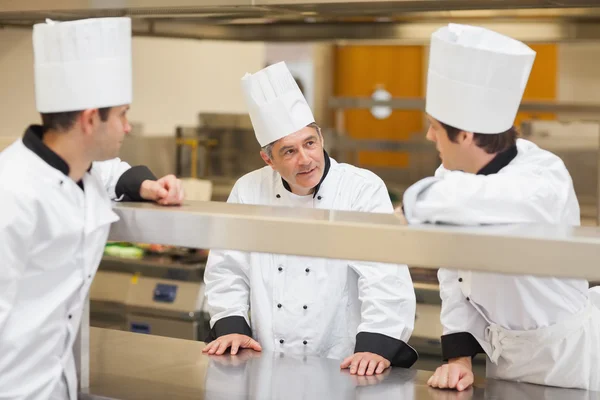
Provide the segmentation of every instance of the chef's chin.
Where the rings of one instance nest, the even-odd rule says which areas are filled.
[[[309,174],[307,175],[298,174],[296,177],[296,183],[305,188],[312,188],[318,185],[319,182],[321,178],[320,170],[318,168],[314,168],[316,169]]]

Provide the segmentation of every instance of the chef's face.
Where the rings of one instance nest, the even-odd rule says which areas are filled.
[[[293,193],[301,195],[306,195],[311,193],[313,188],[318,185],[322,177],[325,163],[324,158],[323,139],[320,133],[314,127],[308,126],[299,131],[289,135],[279,140],[273,145],[271,158],[263,152],[260,153],[264,161],[280,174],[290,186]]]
[[[451,170],[465,170],[464,165],[466,155],[464,146],[465,142],[463,138],[459,136],[456,142],[451,141],[444,127],[440,123],[440,122],[428,115],[427,116],[429,127],[426,137],[426,139],[436,144],[437,149],[444,168]]]
[[[94,144],[95,150],[94,161],[103,161],[117,157],[125,137],[131,130],[127,115],[129,109],[129,105],[111,107],[107,118],[104,122],[98,114],[99,123],[94,136]]]

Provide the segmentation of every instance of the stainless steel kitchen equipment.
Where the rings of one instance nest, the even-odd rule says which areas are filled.
[[[156,243],[162,241],[192,247],[202,246],[239,250],[348,259],[403,263],[428,268],[416,275],[415,286],[418,301],[417,322],[412,341],[424,354],[439,355],[439,335],[441,331],[439,320],[439,300],[434,270],[441,266],[452,268],[522,274],[524,265],[528,267],[528,273],[555,276],[575,276],[598,280],[600,276],[597,264],[600,230],[596,228],[578,228],[554,226],[513,226],[471,227],[401,226],[396,216],[307,209],[298,210],[276,207],[251,206],[216,203],[190,203],[180,208],[165,210],[149,204],[121,204],[115,209],[122,219],[112,227],[111,235],[112,239],[123,240],[129,236],[136,236],[144,241]],[[313,246],[298,248],[297,243],[310,236]],[[196,226],[211,226],[212,230],[197,231]],[[277,235],[257,235],[253,233],[277,231]],[[577,266],[577,271],[566,269],[564,265]],[[436,243],[435,249],[429,249],[428,243]]]
[[[485,226],[479,227],[431,226],[402,226],[394,215],[227,204],[211,202],[189,203],[183,206],[166,208],[150,204],[124,203],[114,206],[121,219],[111,227],[110,240],[131,241],[201,248],[215,248],[288,254],[319,257],[402,263],[417,265],[433,269],[443,267],[505,273],[573,277],[600,279],[600,271],[597,266],[600,249],[600,228],[527,225]],[[79,380],[82,389],[90,388],[89,324],[84,316],[78,342],[75,348]],[[278,235],[256,235],[254,232],[276,231]],[[312,236],[314,246],[305,246],[304,238]]]
[[[487,27],[529,42],[587,41],[600,39],[598,2],[594,0],[577,1],[515,0],[500,2],[492,0],[388,0],[360,1],[316,0],[306,4],[291,0],[128,0],[107,2],[76,0],[63,0],[51,3],[39,0],[24,0],[17,2],[0,2],[0,25],[30,29],[32,24],[50,17],[58,20],[111,15],[128,15],[132,17],[134,34],[147,36],[229,40],[307,41],[320,40],[334,42],[390,39],[397,43],[428,43],[430,32],[449,20],[469,22]],[[546,232],[543,227],[501,227],[489,229],[423,227],[416,229],[395,226],[391,221],[345,218],[344,213],[298,214],[303,220],[287,217],[276,212],[255,212],[251,208],[230,214],[227,209],[210,208],[200,212],[184,208],[166,210],[134,209],[122,204],[125,210],[113,236],[138,241],[165,242],[194,247],[234,247],[247,250],[296,253],[315,250],[313,256],[359,258],[370,259],[374,257],[433,268],[441,265],[512,273],[569,274],[597,279],[598,230],[558,228]],[[256,229],[278,229],[278,237],[303,238],[308,234],[327,239],[314,249],[300,249],[289,243],[266,243],[267,238],[255,237]],[[129,298],[129,293],[124,297],[100,292],[99,298],[109,310]],[[189,212],[194,223],[202,223],[210,233],[199,232],[187,227],[181,233],[175,223],[186,226],[183,215]],[[143,219],[151,213],[173,213],[160,221],[164,224],[160,229]],[[427,239],[449,244],[433,251],[427,244]],[[116,285],[128,286],[124,279],[106,278]],[[510,254],[497,247],[499,241],[513,249]],[[84,377],[86,369],[85,354],[82,354],[81,370]],[[86,352],[85,333],[80,351]],[[520,265],[527,265],[531,270],[524,271]],[[475,243],[482,248],[472,252]],[[81,379],[84,388],[88,381]],[[164,221],[173,219],[173,224]]]
[[[406,400],[445,399],[537,399],[590,400],[600,398],[599,392],[553,388],[513,382],[476,378],[474,389],[462,393],[428,388],[426,383],[432,372],[394,368],[379,376],[351,376],[347,370],[340,370],[340,361],[322,358],[284,355],[276,353],[255,353],[243,350],[238,356],[207,356],[202,353],[203,343],[92,328],[90,353],[91,385],[80,395],[80,399],[98,400],[109,399],[201,399],[254,400],[281,399],[293,400],[400,399]]]
[[[309,1],[287,0],[126,0],[105,2],[80,0],[63,0],[51,3],[42,0],[1,1],[0,8],[0,24],[7,26],[29,26],[46,18],[67,19],[103,16],[128,15],[134,18],[133,30],[136,35],[183,38],[249,41],[288,41],[393,40],[397,43],[423,44],[429,42],[429,35],[442,23],[450,19],[482,25],[528,42],[544,42],[598,40],[600,36],[598,4],[596,0],[405,0],[315,0]]]
[[[148,334],[195,340],[203,340],[208,334],[208,318],[203,309],[204,290],[203,277],[206,255],[196,256],[191,254],[181,254],[175,261],[172,254],[146,256],[141,259],[131,259],[109,256],[104,256],[90,292],[90,325]]]

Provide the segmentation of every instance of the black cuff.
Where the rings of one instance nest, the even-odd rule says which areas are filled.
[[[404,342],[382,334],[367,332],[359,332],[356,337],[355,353],[366,352],[377,354],[389,360],[392,366],[397,367],[409,368],[417,361],[418,357],[417,352]]]
[[[217,321],[209,332],[209,336],[206,341],[209,342],[214,340],[222,336],[230,334],[241,334],[252,338],[252,331],[250,327],[243,316],[232,316],[223,318]]]
[[[144,201],[140,195],[140,190],[142,183],[146,180],[157,180],[156,176],[152,173],[148,167],[144,166],[135,166],[124,172],[119,179],[115,188],[116,197],[119,198],[123,195],[125,196],[122,200],[129,201]]]
[[[445,335],[441,337],[442,351],[443,360],[446,361],[453,358],[466,357],[473,357],[477,354],[485,352],[479,343],[474,337],[473,335],[467,332],[460,332],[457,333]]]

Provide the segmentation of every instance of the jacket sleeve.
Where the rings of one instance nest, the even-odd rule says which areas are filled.
[[[468,225],[543,222],[555,223],[559,214],[557,205],[559,201],[558,191],[553,188],[548,178],[528,172],[518,175],[514,173],[500,173],[486,176],[446,170],[445,173],[421,180],[407,189],[404,195],[404,210],[407,221],[412,224],[419,223],[442,223]]]
[[[459,272],[455,270],[439,269],[438,274],[442,304],[440,320],[443,327],[443,335],[441,339],[442,347],[442,355],[444,360],[461,357],[472,357],[479,353],[483,353],[485,349],[490,350],[485,338],[486,321],[464,296],[460,288],[459,278]]]
[[[0,213],[0,333],[1,336],[14,304],[20,279],[25,269],[27,261],[27,256],[32,245],[36,219],[33,202],[22,196],[18,197],[0,187],[0,196],[2,196],[2,209]]]
[[[249,307],[250,284],[247,271],[250,263],[250,254],[245,252],[226,250],[211,250],[209,256],[204,274],[205,290],[205,297],[207,304],[207,309],[210,315],[210,335],[207,341],[213,340],[224,335],[236,333],[252,336],[248,315]],[[229,197],[228,203],[241,203],[238,193],[238,186],[236,183]]]
[[[357,332],[355,352],[369,352],[378,354],[390,361],[393,366],[408,368],[414,364],[418,358],[417,353],[407,343],[414,328],[416,301],[412,280],[406,265],[391,264],[368,262],[351,262],[350,267],[358,274],[358,291],[361,304],[361,320]],[[393,213],[393,207],[385,184],[378,178],[359,190],[353,209],[357,211],[381,213]]]
[[[140,190],[142,182],[146,180],[156,180],[154,174],[145,166],[138,166],[132,167],[127,163],[117,158],[100,162],[94,162],[92,168],[97,169],[101,178],[103,184],[111,200],[120,201],[126,200],[131,201],[143,201],[140,195]]]

